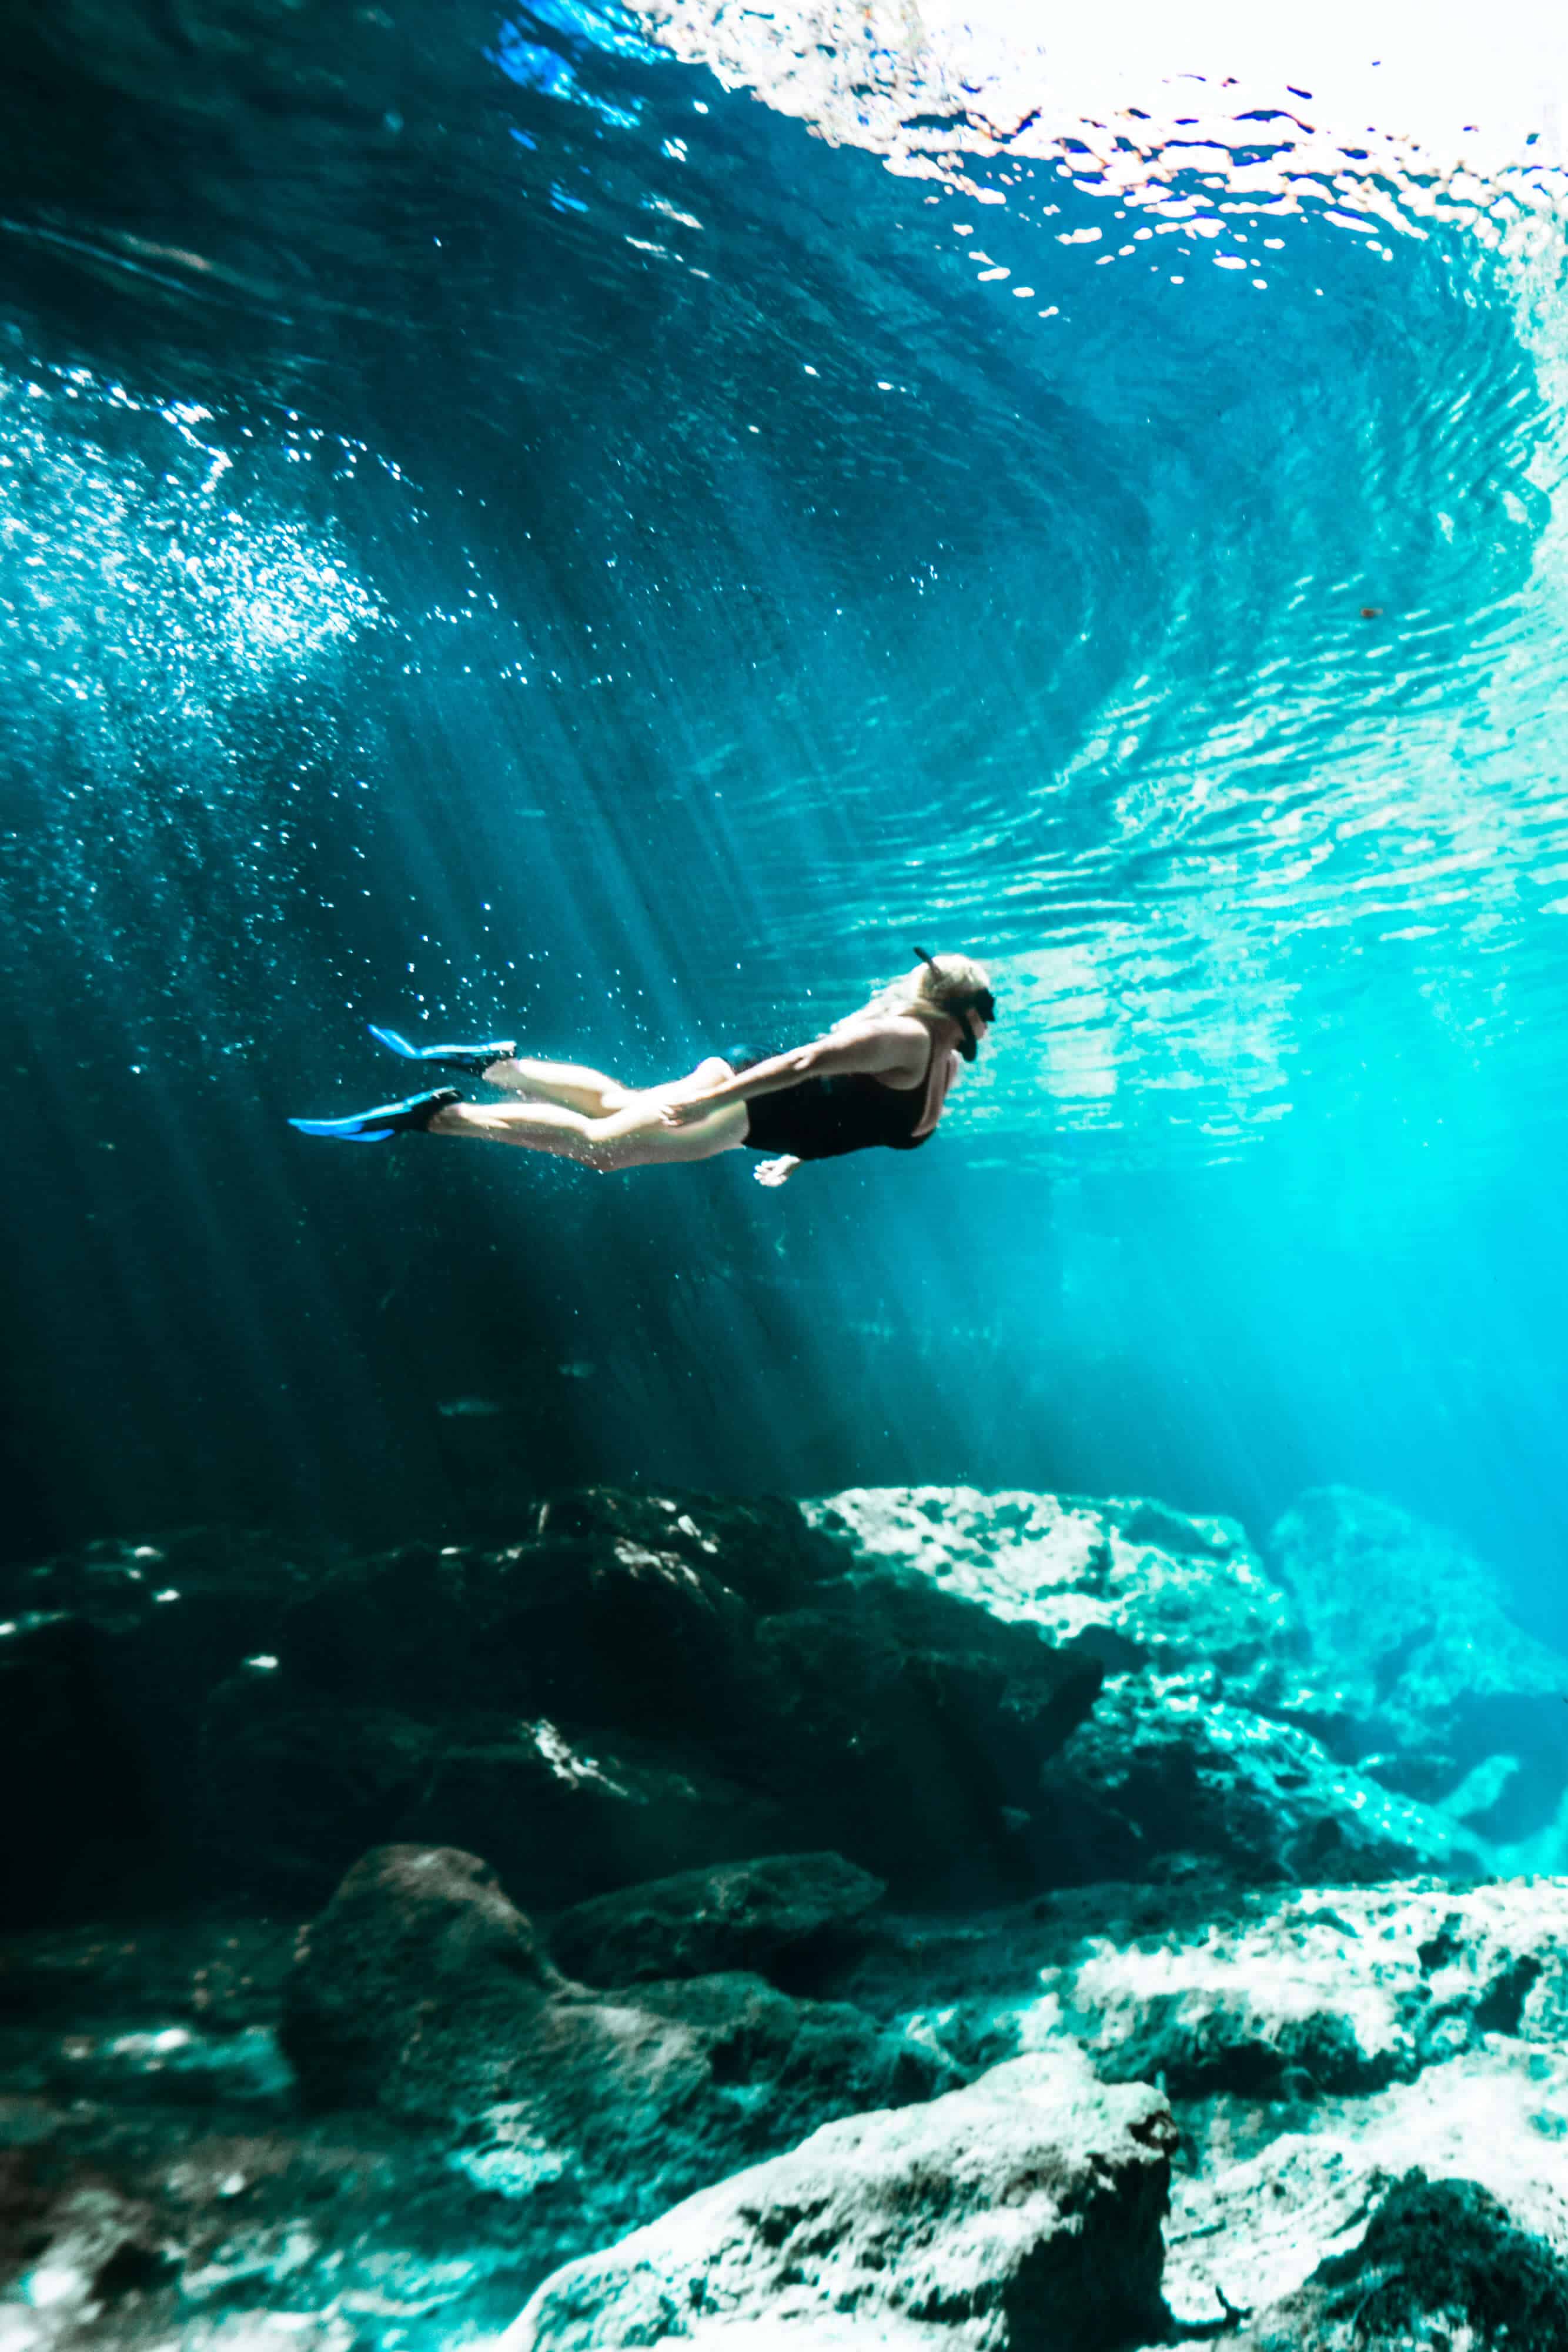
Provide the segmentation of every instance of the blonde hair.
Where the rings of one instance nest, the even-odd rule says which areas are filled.
[[[863,1009],[868,1012],[946,1012],[956,1000],[964,1003],[991,987],[989,976],[983,965],[965,955],[943,954],[921,963],[877,992]]]

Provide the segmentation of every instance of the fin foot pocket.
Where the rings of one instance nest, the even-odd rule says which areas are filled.
[[[464,1098],[456,1088],[447,1087],[423,1093],[399,1103],[385,1105],[340,1118],[318,1119],[290,1118],[288,1123],[300,1132],[345,1141],[371,1142],[385,1140],[399,1132],[424,1132],[438,1111]]]
[[[456,1044],[414,1045],[395,1031],[371,1023],[367,1024],[371,1034],[381,1044],[402,1057],[434,1068],[447,1069],[481,1077],[493,1063],[512,1056],[516,1050],[516,1041],[492,1041],[469,1045]]]

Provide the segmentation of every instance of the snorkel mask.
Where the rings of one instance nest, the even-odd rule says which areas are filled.
[[[965,1061],[973,1063],[977,1056],[978,1042],[969,1017],[971,1013],[977,1013],[988,1025],[995,1020],[995,1002],[993,992],[988,989],[964,992],[940,1004],[937,1009],[948,1014],[957,1023],[962,1034],[957,1049]],[[935,972],[941,974],[936,958],[922,947],[915,944],[913,952]]]

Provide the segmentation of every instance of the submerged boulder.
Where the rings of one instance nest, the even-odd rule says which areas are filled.
[[[1145,1498],[1096,1500],[1030,1492],[986,1492],[966,1487],[854,1488],[801,1507],[810,1523],[849,1542],[867,1574],[896,1567],[1004,1620],[1030,1623],[1055,1641],[1078,1643],[1118,1672],[1146,1664],[1166,1673],[1186,1667],[1213,1668],[1243,1679],[1268,1658],[1291,1654],[1298,1640],[1295,1615],[1287,1595],[1263,1568],[1239,1523],[1220,1517],[1190,1516]]]
[[[1254,1882],[1374,1881],[1426,1870],[1474,1878],[1486,1869],[1483,1849],[1458,1825],[1336,1762],[1309,1734],[1215,1696],[1212,1686],[1186,1676],[1162,1680],[1146,1672],[1108,1681],[1092,1714],[1045,1769],[1033,1837],[1044,1869],[1070,1881],[1137,1876],[1164,1855],[1215,1856],[1239,1877]]]
[[[1509,2352],[1560,2352],[1568,2340],[1568,2262],[1515,2222],[1497,2199],[1470,2179],[1431,2179],[1413,2168],[1383,2199],[1358,2245],[1325,2259],[1302,2287],[1254,2317],[1244,2340],[1252,2352],[1362,2352],[1368,2346],[1466,2342],[1479,2347],[1509,2347]]]
[[[1501,1577],[1451,1536],[1385,1500],[1344,1486],[1304,1493],[1271,1531],[1268,1554],[1301,1627],[1307,1661],[1320,1680],[1336,1685],[1343,1726],[1335,1746],[1387,1785],[1462,1816],[1476,1833],[1503,1846],[1513,1845],[1552,1822],[1568,1783],[1568,1662],[1522,1630],[1507,1612]],[[1542,1852],[1534,1866],[1556,1867],[1554,1855]]]
[[[579,1906],[554,1920],[549,1937],[552,1952],[562,1966],[585,1982],[607,1986],[739,1969],[767,1973],[784,1953],[800,1953],[833,1937],[879,1901],[887,1890],[882,1882],[832,1853],[776,1854],[642,1884]]]
[[[527,1918],[507,1899],[492,1872],[477,1857],[447,1849],[389,1846],[368,1853],[350,1870],[325,1911],[301,1930],[285,1991],[280,2039],[311,2105],[384,2104],[408,2113],[450,2108],[464,2053],[504,2065],[539,2033],[547,2003],[566,1983],[540,1948]]]
[[[1174,2096],[1238,2095],[1297,2100],[1378,2090],[1507,2035],[1568,2053],[1568,1884],[1560,1881],[1473,1886],[1342,1887],[1270,1899],[1216,1896],[1183,1931],[1168,1924],[1156,1933],[1112,1920],[1068,1958],[1039,1969],[1043,2004],[1105,2080],[1162,2080]]]
[[[508,2352],[594,2352],[690,2336],[705,2326],[787,2322],[810,2344],[814,2326],[849,2315],[865,2332],[940,2323],[969,2344],[1014,2352],[1091,2352],[1160,2331],[1162,2239],[1174,2130],[1164,2097],[1145,2086],[1103,2087],[1068,2052],[1013,2060],[964,2089],[896,2114],[867,2113],[823,2127],[795,2150],[705,2191],[606,2252],[569,2266],[543,2284],[504,2340]]]
[[[284,1996],[280,2039],[309,2105],[363,2105],[439,2131],[481,2185],[517,2197],[565,2179],[601,2232],[613,2233],[760,2153],[788,2145],[830,2116],[925,2098],[956,2079],[948,2059],[843,2003],[797,2001],[748,1974],[706,1975],[602,1997],[560,1975],[488,1867],[471,1853],[401,1845],[377,1849],[355,1864],[323,1913],[302,1931]]]
[[[901,1576],[863,1574],[850,1549],[809,1526],[798,1508],[590,1492],[547,1506],[530,1539],[497,1549],[413,1548],[342,1569],[289,1600],[266,1670],[233,1675],[205,1706],[206,1851],[251,1884],[324,1890],[357,1850],[382,1839],[451,1843],[486,1853],[522,1902],[551,1910],[626,1885],[781,1850],[830,1848],[906,1892],[953,1898],[1020,1888],[1026,1869],[1009,1820],[1030,1801],[1040,1767],[1092,1705],[1103,1671],[1096,1658]]]
[[[123,1901],[159,1869],[180,1885],[316,1906],[367,1846],[409,1841],[484,1853],[525,1907],[553,1913],[644,1883],[789,1853],[832,1852],[908,1906],[997,1905],[1050,1885],[1156,1870],[1185,1852],[1260,1881],[1550,1866],[1568,1843],[1568,1667],[1509,1624],[1493,1579],[1393,1508],[1335,1490],[1307,1496],[1276,1533],[1275,1570],[1266,1571],[1236,1526],[1149,1502],[923,1488],[852,1491],[809,1506],[583,1489],[538,1506],[509,1545],[413,1545],[361,1559],[194,1532],[150,1546],[106,1546],[0,1578],[0,1661],[13,1742],[69,1757],[5,1895],[16,1921],[82,1906],[113,1864]],[[742,1934],[721,1899],[698,1898],[663,1957],[650,1916],[591,1963],[605,1977],[774,1965],[757,1914]]]

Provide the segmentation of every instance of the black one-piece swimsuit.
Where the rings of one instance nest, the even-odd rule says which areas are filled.
[[[894,1089],[865,1073],[805,1079],[789,1087],[747,1100],[748,1126],[745,1147],[772,1155],[789,1154],[802,1160],[822,1160],[875,1147],[904,1150],[918,1149],[930,1136],[915,1134],[929,1095],[930,1062],[924,1078],[915,1088]],[[768,1056],[757,1055],[734,1063],[737,1074]]]

